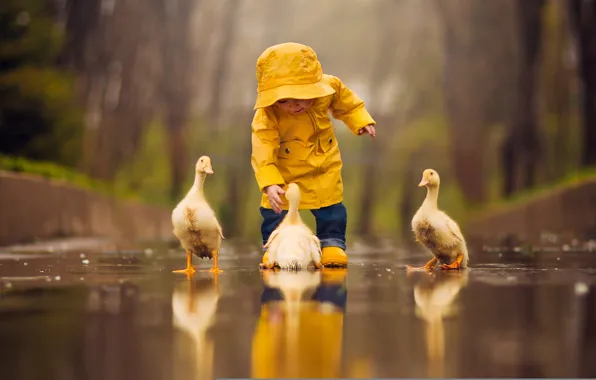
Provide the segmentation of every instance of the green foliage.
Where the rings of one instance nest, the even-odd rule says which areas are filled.
[[[592,181],[596,180],[596,167],[580,169],[575,172],[568,174],[559,180],[544,184],[535,188],[524,191],[521,191],[510,198],[506,199],[500,199],[488,204],[483,208],[474,214],[474,218],[499,212],[505,209],[518,206],[518,205],[531,202],[536,199],[547,196],[565,189],[576,187],[577,185],[588,181]]]
[[[69,75],[54,68],[54,61],[62,46],[63,33],[54,23],[51,12],[46,1],[40,0],[8,0],[1,3],[0,10],[0,153],[16,156],[23,156],[38,160],[51,160],[66,165],[75,166],[79,158],[82,129],[82,113],[75,99],[74,81]]]
[[[0,170],[21,173],[36,175],[53,180],[62,181],[80,188],[96,191],[108,195],[131,199],[139,199],[132,191],[123,188],[115,189],[110,183],[90,178],[86,175],[64,166],[52,162],[42,161],[35,161],[21,157],[13,157],[0,155]]]
[[[171,205],[169,198],[171,182],[170,184],[170,158],[167,147],[167,139],[165,127],[160,120],[155,120],[146,127],[146,128],[138,151],[132,160],[125,164],[121,168],[114,178],[114,185],[117,190],[126,191],[132,188],[143,199],[152,204]]]
[[[0,46],[0,62],[2,62],[1,71],[25,64],[42,65],[51,65],[61,49],[65,33],[54,23],[49,2],[42,0],[3,0],[0,6]]]

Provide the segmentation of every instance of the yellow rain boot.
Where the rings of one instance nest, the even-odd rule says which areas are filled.
[[[323,268],[322,273],[322,277],[321,281],[323,285],[329,286],[338,285],[342,285],[345,281],[347,274],[347,269],[343,268]]]
[[[322,257],[321,262],[323,266],[328,267],[347,267],[348,263],[348,258],[344,250],[339,247],[331,246],[322,248]]]

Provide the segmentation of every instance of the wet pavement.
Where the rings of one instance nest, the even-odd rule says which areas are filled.
[[[42,245],[0,252],[0,379],[33,379],[111,379],[182,379],[186,380],[231,377],[365,377],[596,377],[596,252],[554,252],[528,256],[514,252],[506,254],[472,252],[471,270],[406,274],[404,264],[419,265],[425,263],[426,255],[395,249],[357,249],[350,253],[349,269],[294,273],[258,271],[259,253],[255,248],[223,251],[219,262],[224,272],[217,276],[199,271],[191,280],[170,271],[184,267],[184,253],[164,247],[132,248],[117,247],[108,242],[82,240],[76,245]],[[195,268],[209,269],[211,262],[194,259]]]

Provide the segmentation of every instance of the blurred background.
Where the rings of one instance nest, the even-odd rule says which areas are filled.
[[[0,170],[25,172],[63,180],[123,199],[134,199],[169,209],[177,203],[192,184],[197,157],[211,155],[215,174],[206,181],[206,194],[221,221],[227,238],[259,241],[259,191],[250,164],[250,125],[256,93],[255,62],[267,46],[293,40],[315,48],[325,72],[339,77],[365,100],[368,109],[377,122],[378,139],[355,138],[341,122],[334,122],[344,160],[345,201],[348,208],[350,235],[376,238],[386,236],[411,242],[410,220],[426,194],[417,186],[423,169],[432,167],[441,174],[440,206],[463,225],[475,212],[497,208],[562,183],[593,177],[596,160],[596,1],[564,0],[311,0],[307,1],[243,0],[2,0],[0,8]],[[303,215],[312,224],[310,212]]]

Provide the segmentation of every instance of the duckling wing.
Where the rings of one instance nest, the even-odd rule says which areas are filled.
[[[451,218],[447,217],[447,227],[454,237],[456,237],[460,242],[464,240],[463,235],[457,223],[454,222]]]
[[[268,248],[273,240],[276,238],[279,233],[279,229],[275,229],[269,237],[268,241],[267,242],[264,246],[264,248]]]
[[[226,239],[224,237],[222,228],[214,214],[213,219],[213,221],[215,225],[218,232],[222,239]]]
[[[447,248],[455,248],[463,241],[463,237],[461,232],[458,226],[452,219],[445,215],[443,219],[442,228],[435,230],[438,232],[440,231],[442,236],[440,238],[441,242],[440,243],[442,247]]]

